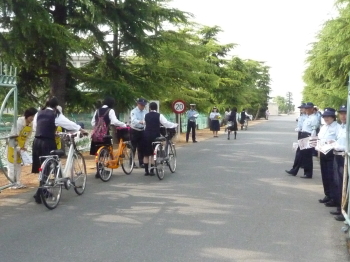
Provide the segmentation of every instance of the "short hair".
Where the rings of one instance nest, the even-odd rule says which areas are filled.
[[[245,111],[244,107],[242,110],[243,111]]]
[[[157,111],[157,106],[158,108],[157,103],[153,102],[152,101],[149,105],[150,110],[154,110]]]
[[[24,113],[25,120],[26,118],[27,120],[27,118],[35,115],[38,111],[36,108],[32,107],[27,109],[26,109]]]
[[[56,108],[59,104],[58,99],[56,97],[52,97],[47,103],[47,107],[48,106],[52,108]]]
[[[232,107],[232,111],[237,112],[237,108],[236,107]]]
[[[106,97],[103,102],[103,105],[107,105],[109,108],[113,108],[115,104],[115,99],[111,97]]]

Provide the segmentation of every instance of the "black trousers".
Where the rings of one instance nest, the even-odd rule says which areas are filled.
[[[333,183],[334,181],[333,176],[334,178],[334,171],[333,167],[334,161],[334,156],[333,152],[330,152],[326,155],[322,153],[320,155],[320,164],[322,179],[323,186],[324,190],[324,194],[332,199],[334,199],[336,194]]]
[[[312,158],[313,148],[301,150],[298,148],[296,153],[294,162],[293,167],[291,170],[292,173],[296,175],[298,172],[300,167],[303,166],[304,170],[304,175],[308,177],[312,177],[313,175],[313,160]],[[303,132],[299,132],[298,135],[298,139],[306,138],[306,137],[310,136],[310,134]]]
[[[192,132],[192,141],[196,141],[195,131],[196,129],[196,122],[194,121],[189,121],[188,119],[187,127],[186,138],[186,142],[188,142],[189,138],[189,133]]]
[[[334,160],[333,164],[334,172],[333,182],[334,190],[334,200],[336,203],[337,207],[341,208],[339,207],[341,206],[342,192],[343,180],[344,162],[344,157],[340,155],[334,155]]]
[[[138,154],[139,165],[142,165],[143,163],[143,157],[141,146],[142,146],[143,132],[145,131],[140,131],[132,129],[131,130],[131,143],[133,147],[133,150],[134,156],[137,148]]]

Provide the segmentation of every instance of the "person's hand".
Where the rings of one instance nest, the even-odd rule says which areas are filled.
[[[20,148],[21,151],[27,151],[27,149],[25,148]]]
[[[143,125],[144,123],[144,121],[139,121],[139,123]]]
[[[80,128],[82,129],[79,130],[81,133],[82,134],[86,136],[88,135],[88,132],[84,129]]]

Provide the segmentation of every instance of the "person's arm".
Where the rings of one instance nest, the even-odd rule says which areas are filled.
[[[55,118],[55,124],[56,126],[60,126],[66,129],[66,130],[73,131],[77,131],[81,130],[81,126],[70,120],[62,114],[59,114],[59,116]]]
[[[37,112],[34,116],[32,123],[32,134],[35,134],[37,125],[37,117],[38,113]]]
[[[168,128],[174,128],[178,126],[178,124],[176,123],[171,122],[167,120],[164,116],[165,115],[160,114],[160,119],[159,119],[161,124],[165,127]]]
[[[97,110],[96,110],[92,118],[91,123],[92,127],[94,127],[96,123],[95,119],[97,112]]]
[[[109,114],[109,118],[111,122],[111,125],[122,127],[127,127],[127,125],[123,122],[119,121],[116,116],[115,111],[112,109],[110,109]]]

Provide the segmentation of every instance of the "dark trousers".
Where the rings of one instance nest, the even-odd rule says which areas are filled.
[[[340,155],[334,155],[334,160],[333,164],[334,172],[333,182],[334,188],[334,200],[338,208],[339,207],[340,209],[342,197],[343,175],[344,167],[344,157]]]
[[[145,131],[139,131],[132,129],[131,130],[131,143],[133,147],[133,154],[135,155],[137,148],[138,154],[139,165],[142,165],[143,163],[143,157],[144,157],[142,153],[142,149],[140,147],[142,146],[143,132]]]
[[[333,165],[334,163],[334,157],[333,152],[329,152],[326,156],[322,152],[320,155],[320,164],[322,179],[323,186],[324,190],[324,194],[332,199],[336,198],[335,197],[335,193],[333,181],[334,173]]]
[[[195,131],[196,129],[196,122],[194,121],[189,121],[188,119],[187,127],[186,138],[186,142],[188,142],[189,138],[189,133],[192,132],[192,141],[196,141]]]
[[[294,162],[293,167],[291,170],[292,173],[296,175],[298,172],[301,165],[304,169],[304,175],[310,177],[314,176],[313,175],[313,161],[312,156],[313,148],[301,150],[298,148],[296,153]],[[308,137],[309,135],[308,133],[300,132],[298,134],[298,139],[300,139]]]

